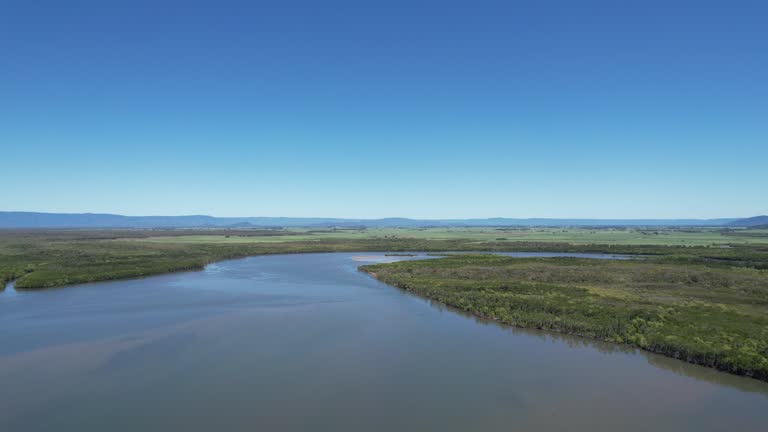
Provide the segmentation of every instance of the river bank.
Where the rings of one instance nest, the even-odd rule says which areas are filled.
[[[768,380],[768,276],[765,271],[691,265],[649,263],[642,260],[615,261],[574,259],[512,259],[495,256],[455,256],[436,260],[362,266],[361,270],[386,283],[487,319],[514,326],[549,330],[633,346],[681,360],[764,381]]]

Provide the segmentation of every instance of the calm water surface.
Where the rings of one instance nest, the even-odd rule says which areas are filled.
[[[342,253],[255,257],[210,265],[203,271],[28,292],[8,288],[0,294],[0,431],[277,430],[371,431],[477,430],[496,431],[759,431],[768,425],[768,384],[621,347],[541,332],[505,328],[462,315],[381,283],[355,269],[367,261],[407,259],[376,254]]]

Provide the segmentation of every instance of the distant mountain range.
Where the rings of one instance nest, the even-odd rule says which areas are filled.
[[[81,213],[75,214],[61,213],[13,212],[0,212],[0,228],[180,228],[231,227],[235,228],[260,227],[425,227],[495,226],[541,226],[545,227],[566,226],[703,226],[748,227],[768,224],[768,216],[759,216],[748,218],[694,219],[559,219],[539,218],[525,219],[509,218],[424,220],[403,218],[361,219],[326,218],[262,217],[215,217],[203,215],[177,216],[128,216],[109,214]]]
[[[768,226],[768,215],[762,215],[758,216],[736,220],[727,224],[728,226],[743,227],[749,227]]]

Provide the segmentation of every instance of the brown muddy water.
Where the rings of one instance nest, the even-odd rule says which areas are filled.
[[[461,431],[760,431],[768,425],[768,384],[628,348],[551,333],[503,327],[461,314],[386,285],[356,270],[359,265],[370,261],[412,259],[373,253],[337,253],[255,257],[212,264],[202,271],[35,291],[17,291],[10,287],[0,293],[0,431],[134,431],[138,430],[233,431]]]

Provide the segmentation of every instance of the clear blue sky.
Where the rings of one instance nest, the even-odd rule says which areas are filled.
[[[4,0],[0,6],[0,210],[71,212],[108,212],[133,215],[299,216],[456,218],[473,217],[554,217],[641,218],[749,216],[768,212],[768,1],[399,1],[48,1]]]

